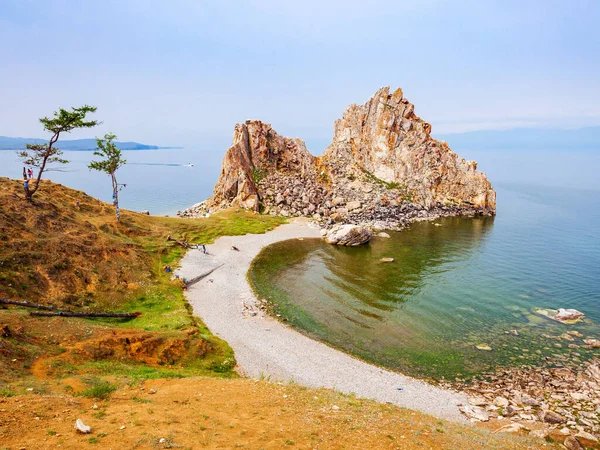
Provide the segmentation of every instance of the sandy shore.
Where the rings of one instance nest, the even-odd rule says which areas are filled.
[[[179,275],[190,279],[218,268],[205,278],[192,286],[186,295],[194,310],[214,334],[227,341],[234,350],[240,373],[250,377],[269,377],[273,380],[293,381],[298,384],[314,387],[324,387],[420,411],[442,418],[455,421],[466,421],[456,405],[467,401],[465,395],[441,389],[418,380],[374,366],[305,336],[262,312],[257,307],[257,301],[246,279],[246,275],[251,262],[263,247],[278,241],[295,238],[320,237],[319,230],[309,226],[307,222],[299,221],[281,226],[266,234],[219,238],[213,245],[207,246],[208,255],[196,250],[189,251],[183,259]],[[238,247],[239,251],[232,250],[232,246]]]

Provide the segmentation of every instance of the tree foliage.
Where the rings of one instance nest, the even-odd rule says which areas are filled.
[[[69,162],[62,158],[62,151],[54,146],[62,133],[68,133],[75,129],[86,128],[92,128],[100,123],[94,120],[88,121],[85,120],[88,113],[94,113],[97,108],[87,105],[77,108],[73,108],[69,111],[61,108],[59,111],[55,111],[52,118],[46,117],[39,119],[45,130],[52,134],[48,143],[38,144],[26,144],[27,150],[17,152],[18,156],[23,160],[24,164],[38,168],[38,174],[33,186],[30,186],[29,180],[26,180],[24,187],[27,200],[30,201],[35,193],[39,188],[41,178],[44,171],[48,169],[48,165],[53,163],[64,164]]]
[[[126,163],[126,160],[122,158],[122,153],[120,149],[115,146],[114,141],[117,137],[111,133],[107,133],[103,139],[96,137],[96,141],[98,149],[93,154],[104,159],[97,161],[91,161],[87,168],[103,172],[107,174],[111,177],[113,192],[113,198],[117,220],[117,222],[120,218],[120,215],[118,201],[119,185],[116,178],[116,171]]]
[[[126,164],[126,160],[123,159],[121,150],[114,145],[114,141],[117,137],[113,134],[109,133],[102,138],[96,138],[98,150],[93,153],[96,156],[104,158],[102,161],[91,161],[88,166],[90,169],[104,172],[109,175],[113,175],[119,168]]]

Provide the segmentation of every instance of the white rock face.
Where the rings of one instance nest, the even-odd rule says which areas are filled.
[[[348,246],[358,246],[369,242],[371,238],[371,232],[366,228],[360,226],[349,224],[334,227],[326,234],[324,238],[327,243],[335,245]]]

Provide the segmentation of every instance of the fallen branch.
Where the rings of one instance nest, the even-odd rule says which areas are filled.
[[[6,304],[19,306],[31,308],[47,310],[52,310],[56,309],[54,306],[50,305],[44,305],[33,303],[31,303],[27,301],[21,301],[13,300],[6,298],[0,298],[0,303],[2,304]]]
[[[139,317],[142,313],[138,312],[130,313],[112,313],[90,312],[57,311],[53,312],[31,311],[30,314],[32,316],[43,316],[45,317],[50,316],[73,317],[93,317],[116,318],[134,318]]]
[[[207,253],[204,244],[194,243],[189,243],[186,241],[182,241],[172,238],[169,236],[167,236],[167,242],[172,241],[184,248],[187,249],[200,249],[201,246],[204,253]]]
[[[184,241],[180,241],[176,239],[172,238],[169,235],[167,238],[167,241],[173,241],[184,248],[189,248],[189,247],[188,243]]]

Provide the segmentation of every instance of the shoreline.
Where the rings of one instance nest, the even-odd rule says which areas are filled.
[[[227,341],[234,351],[240,373],[251,378],[271,378],[312,387],[323,387],[423,412],[444,419],[464,423],[468,420],[459,410],[459,405],[467,405],[467,395],[437,387],[420,380],[370,364],[308,337],[270,316],[260,309],[260,304],[246,278],[251,262],[263,247],[285,239],[320,237],[320,230],[307,219],[296,219],[265,234],[224,237],[217,239],[214,244],[207,246],[208,255],[197,251],[188,251],[181,262],[181,267],[177,272],[181,277],[192,278],[223,264],[219,269],[192,286],[185,294],[195,314],[201,318],[212,333]]]

